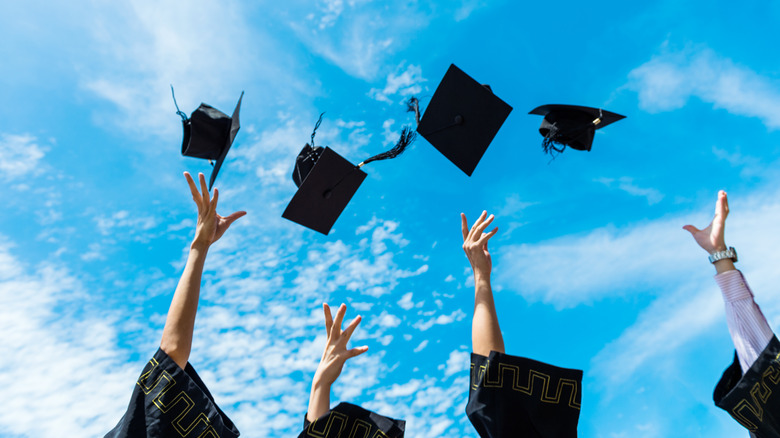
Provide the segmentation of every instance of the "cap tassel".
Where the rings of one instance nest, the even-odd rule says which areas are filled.
[[[416,97],[412,96],[407,102],[407,112],[414,112],[415,114],[415,120],[417,125],[419,126],[420,120],[420,114],[419,101]]]
[[[404,126],[399,139],[395,146],[388,151],[379,154],[369,158],[360,163],[357,167],[360,167],[373,161],[391,159],[395,158],[401,154],[413,143],[416,138],[416,133],[408,126]]]
[[[177,110],[177,114],[181,117],[183,122],[186,122],[188,119],[186,113],[180,110],[176,101],[174,91],[172,84],[171,85],[171,90],[174,103]]]
[[[566,146],[567,145],[558,143],[555,139],[558,134],[558,128],[554,122],[550,127],[550,128],[542,143],[543,148],[544,152],[550,155],[554,159],[556,156],[556,151],[558,155],[565,150]],[[556,143],[560,144],[560,147],[556,146]]]
[[[323,117],[325,113],[326,112],[322,112],[319,116],[318,120],[315,125],[315,126],[311,135],[311,142],[310,146],[313,148],[315,147],[315,143],[314,140],[316,133],[317,129],[319,128],[322,122]]]

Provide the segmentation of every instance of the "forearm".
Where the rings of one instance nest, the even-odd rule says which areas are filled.
[[[474,313],[472,323],[472,336],[473,352],[480,355],[488,356],[491,350],[503,353],[505,350],[494,302],[490,281],[490,274],[475,273],[475,298]]]
[[[746,281],[740,272],[734,269],[728,269],[718,273],[715,278],[722,292],[725,306],[726,317],[729,329],[743,372],[747,370],[772,338],[773,333],[759,307],[755,302],[751,291]]]
[[[191,350],[194,326],[198,305],[201,280],[209,245],[199,243],[195,241],[192,245],[184,270],[174,293],[163,332],[161,343],[161,347],[181,368],[185,368]]]
[[[320,382],[318,378],[315,376],[312,386],[310,396],[307,414],[307,420],[311,422],[324,415],[330,410],[330,395],[331,385]]]

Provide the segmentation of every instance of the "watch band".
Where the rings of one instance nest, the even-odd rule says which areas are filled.
[[[726,251],[718,251],[710,254],[708,258],[711,263],[714,263],[720,260],[726,259],[728,258],[732,260],[735,264],[738,260],[737,252],[733,247],[729,247]]]

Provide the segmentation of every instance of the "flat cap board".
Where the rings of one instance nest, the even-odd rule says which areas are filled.
[[[453,64],[449,68],[436,90],[416,130],[439,151],[465,173],[470,176],[513,108],[493,94],[491,90],[477,82]]]
[[[334,224],[362,183],[367,174],[332,150],[326,147],[314,166],[303,182],[283,213],[282,217],[321,233],[327,235]]]

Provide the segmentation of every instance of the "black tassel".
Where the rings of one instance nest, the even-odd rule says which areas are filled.
[[[420,114],[419,101],[416,97],[412,96],[407,102],[407,112],[414,112],[415,116],[416,124],[419,125],[420,121]]]
[[[316,132],[322,122],[323,117],[325,113],[326,112],[322,112],[319,117],[317,122],[316,122],[315,126],[311,135],[311,141],[310,145],[313,149],[315,146],[314,137],[315,139]]]
[[[385,160],[394,158],[403,153],[416,138],[416,133],[408,126],[404,126],[400,137],[396,145],[388,151],[381,153],[363,161],[358,167],[360,167],[373,161]]]
[[[542,144],[544,152],[550,155],[553,159],[556,157],[556,153],[558,154],[562,153],[565,149],[567,145],[559,143],[555,139],[558,134],[558,129],[555,123],[553,123],[543,141]],[[556,146],[556,143],[560,145],[560,147]]]

